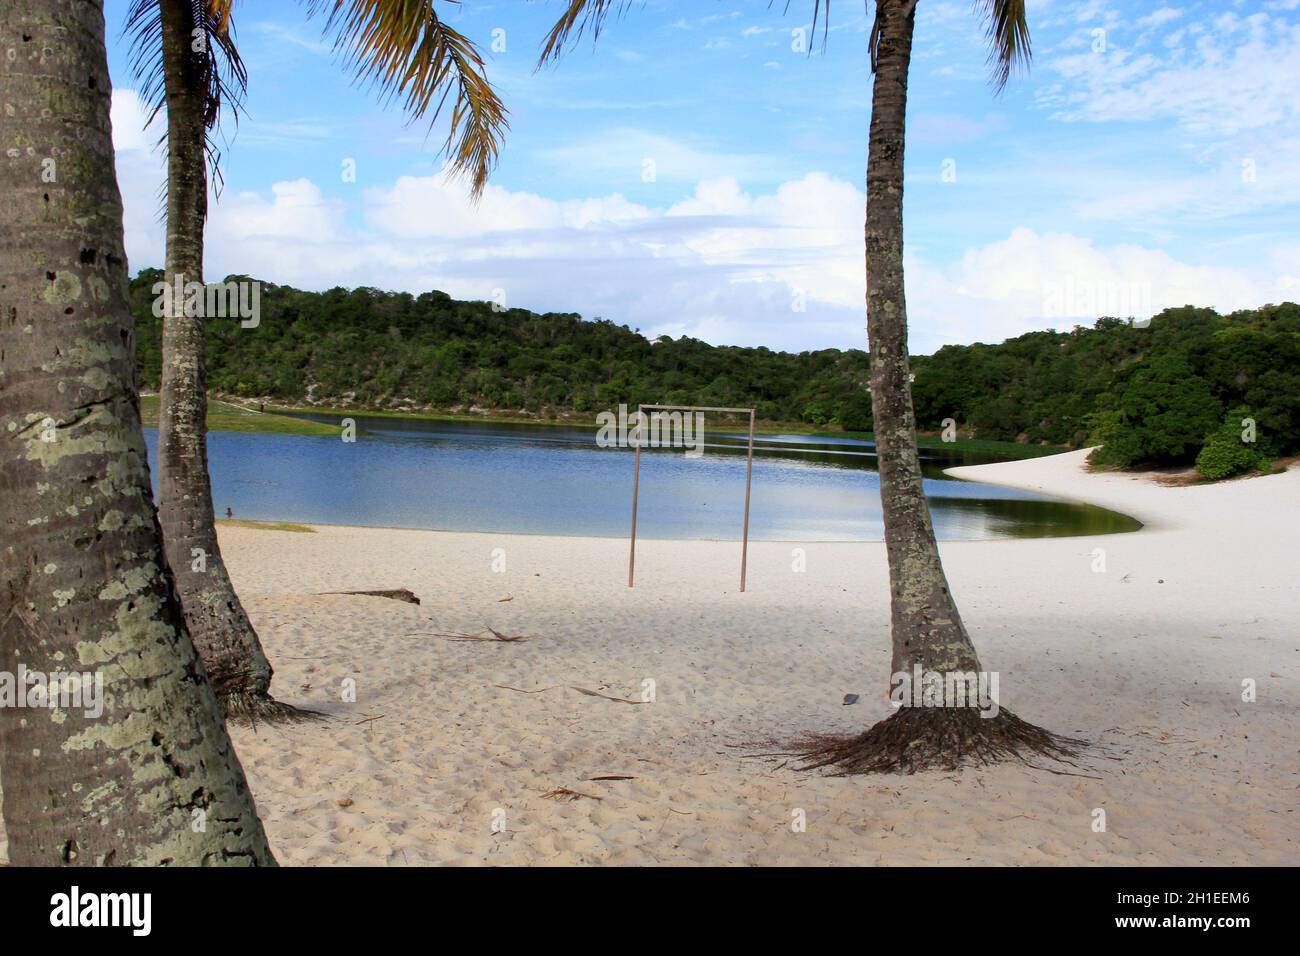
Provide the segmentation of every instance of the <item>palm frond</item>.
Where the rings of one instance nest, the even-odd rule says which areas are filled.
[[[825,13],[823,20],[823,53],[828,45],[830,5],[830,0],[813,0],[813,16],[811,30],[811,39],[815,40],[817,26],[824,7]],[[786,0],[783,13],[788,13],[791,0]],[[808,56],[812,57],[813,46],[810,42],[807,52]],[[769,0],[769,9],[774,5],[775,0]]]
[[[443,149],[451,157],[453,172],[470,176],[473,196],[479,196],[497,162],[500,145],[508,126],[506,108],[487,79],[483,59],[473,43],[438,17],[432,0],[311,0],[307,8],[313,16],[328,10],[325,31],[335,35],[335,47],[360,82],[377,85],[386,101],[400,96],[403,108],[413,122],[432,110],[430,125],[436,122],[454,91],[448,136]]]
[[[996,91],[1002,92],[1015,69],[1028,68],[1031,55],[1030,37],[1027,21],[1025,0],[975,0],[976,9],[981,11],[987,27],[986,33],[990,49],[988,59],[992,82]]]
[[[830,9],[830,0],[814,0],[814,10],[811,31],[811,37],[815,40],[817,25],[819,16],[822,12],[823,4],[825,8],[825,14],[823,22],[823,52],[828,44]],[[809,55],[811,55],[812,46],[810,43],[809,48]],[[789,0],[787,0],[787,10],[789,5]]]
[[[631,0],[569,0],[568,5],[552,27],[543,41],[536,69],[540,69],[549,62],[556,62],[566,49],[579,42],[585,32],[590,31],[594,43],[598,38],[605,21],[612,12],[621,15],[631,4]],[[823,22],[823,47],[828,36],[830,0],[813,0],[813,16],[812,33],[815,37],[818,22],[825,12]],[[790,0],[786,0],[784,12],[788,12]],[[774,5],[775,0],[769,0],[769,8]]]
[[[538,70],[548,63],[557,61],[566,47],[577,43],[586,31],[590,31],[594,43],[598,37],[606,19],[610,13],[617,11],[619,15],[628,8],[631,0],[569,0],[568,5],[552,27],[543,41],[537,66]]]
[[[189,45],[195,88],[201,92],[202,119],[206,131],[204,147],[216,189],[220,188],[219,150],[214,139],[225,106],[237,122],[247,88],[248,76],[236,46],[231,18],[233,0],[189,0],[193,29],[202,31],[203,43]],[[164,64],[162,14],[159,0],[131,0],[123,32],[132,41],[128,64],[142,100],[152,108],[144,126],[149,126],[166,104],[166,74]],[[158,142],[166,146],[165,131]]]

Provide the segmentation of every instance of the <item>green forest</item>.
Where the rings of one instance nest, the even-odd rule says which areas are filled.
[[[365,288],[309,292],[262,282],[259,326],[243,329],[237,319],[208,320],[208,382],[212,394],[302,404],[392,410],[489,411],[549,418],[586,416],[627,402],[756,407],[762,420],[868,433],[872,429],[867,352],[859,349],[783,353],[764,348],[713,346],[690,337],[649,339],[607,319],[584,320],[577,314],[494,309],[489,302],[456,300],[437,290],[416,296]],[[1119,318],[1101,317],[1090,327],[1027,333],[1001,343],[945,346],[933,355],[912,357],[918,428],[938,432],[951,420],[963,437],[1072,446],[1102,442],[1097,463],[1115,467],[1189,465],[1214,478],[1265,466],[1268,460],[1300,452],[1300,305],[1288,303],[1225,314],[1191,306],[1166,310],[1140,326]],[[161,320],[152,314],[158,270],[143,270],[132,283],[140,388],[153,391],[159,385]]]

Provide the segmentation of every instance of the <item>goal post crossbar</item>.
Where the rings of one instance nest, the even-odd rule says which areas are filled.
[[[639,404],[637,410],[637,419],[634,461],[634,474],[628,578],[628,588],[634,587],[635,559],[642,429],[645,422],[645,411],[675,411],[749,414],[749,422],[742,538],[742,548],[739,591],[744,592],[746,588],[747,553],[755,421],[755,408],[737,408],[698,406]]]
[[[672,410],[748,414],[752,416],[755,410],[751,408],[736,408],[697,406],[662,405],[639,404],[637,410]]]

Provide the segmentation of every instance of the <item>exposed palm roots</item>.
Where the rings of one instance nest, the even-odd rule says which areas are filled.
[[[218,694],[218,700],[226,719],[229,723],[256,725],[260,723],[273,724],[295,723],[325,719],[325,715],[318,712],[299,708],[276,700],[268,695],[239,691]]]
[[[1022,720],[1004,708],[992,717],[981,716],[980,710],[967,707],[904,707],[860,734],[850,737],[818,737],[797,744],[794,753],[804,761],[799,770],[825,769],[832,776],[877,773],[913,773],[926,770],[954,770],[964,766],[982,766],[1010,760],[1026,761],[1032,755],[1068,763],[1087,746],[1085,741],[1060,736]]]

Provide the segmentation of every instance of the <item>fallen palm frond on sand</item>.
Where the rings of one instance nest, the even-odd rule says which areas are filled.
[[[599,698],[631,705],[639,705],[648,701],[630,699],[608,695],[597,691],[568,684],[568,688],[586,696]],[[536,694],[551,690],[559,689],[564,685],[553,685],[531,690],[503,684],[495,684],[492,686],[521,693]],[[484,640],[488,638],[478,638]]]
[[[487,629],[490,633],[486,635],[461,632],[442,633],[432,632],[416,634],[411,636],[425,636],[438,637],[454,641],[498,642],[511,643],[528,641],[529,637],[522,635],[507,635],[488,626]]]
[[[419,598],[411,591],[407,589],[392,589],[390,590],[363,590],[347,591],[317,592],[318,595],[338,595],[371,596],[396,600],[416,605],[421,603]]]
[[[585,695],[628,704],[637,705],[647,703],[647,701],[629,699],[611,696],[603,693],[571,685],[569,688]]]
[[[567,803],[580,799],[590,799],[599,801],[604,799],[603,797],[573,790],[566,787],[559,787],[541,795],[543,799],[553,799],[558,801]]]

